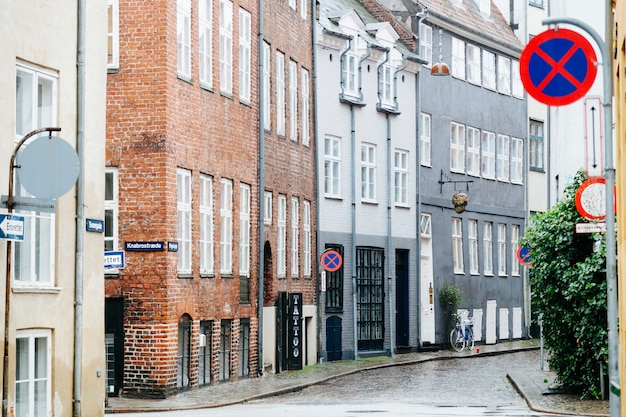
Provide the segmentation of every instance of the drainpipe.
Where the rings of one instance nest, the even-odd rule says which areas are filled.
[[[388,294],[389,312],[390,356],[395,358],[394,319],[393,296],[392,259],[393,259],[392,252],[392,215],[391,211],[392,199],[391,192],[393,184],[392,183],[392,170],[391,166],[392,162],[391,135],[391,122],[389,112],[386,112],[387,138],[387,255]]]
[[[263,375],[263,314],[264,292],[264,219],[265,203],[264,198],[265,178],[264,159],[265,161],[264,138],[265,134],[264,125],[264,110],[263,106],[264,98],[264,61],[263,46],[264,42],[263,29],[263,0],[258,0],[258,50],[259,70],[258,74],[259,82],[259,156],[258,160],[259,168],[259,233],[258,285],[257,305],[258,327],[258,336],[257,340],[258,348],[258,371],[259,375]]]
[[[74,376],[73,399],[73,417],[80,417],[82,413],[81,409],[82,361],[83,337],[83,261],[85,220],[84,215],[84,178],[85,156],[84,148],[85,108],[85,49],[86,27],[86,0],[78,0],[77,55],[77,140],[76,146],[79,162],[79,173],[77,181],[76,218],[76,242],[75,265],[75,290],[74,347]]]
[[[358,360],[358,340],[357,317],[357,294],[356,271],[356,155],[355,120],[354,105],[350,103],[351,127],[351,179],[352,194],[351,201],[352,208],[351,225],[351,237],[352,275],[353,321],[354,355],[354,360]]]

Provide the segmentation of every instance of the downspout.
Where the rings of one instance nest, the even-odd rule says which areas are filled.
[[[76,148],[79,160],[79,173],[76,185],[76,232],[75,267],[75,301],[74,324],[74,370],[73,393],[73,416],[78,417],[82,416],[81,405],[83,330],[83,275],[84,225],[84,177],[85,155],[84,149],[85,107],[85,54],[86,32],[86,0],[78,0],[77,36],[77,129]]]
[[[350,103],[351,129],[351,175],[352,179],[351,184],[352,189],[351,206],[352,204],[351,229],[351,236],[352,276],[353,320],[354,358],[354,360],[358,360],[358,342],[357,319],[357,294],[356,271],[356,186],[356,155],[355,120],[354,105]]]
[[[265,158],[264,141],[264,108],[262,103],[264,102],[264,59],[263,46],[264,42],[263,29],[263,0],[258,0],[258,50],[259,70],[258,74],[259,84],[259,152],[258,160],[259,168],[259,217],[258,221],[259,227],[258,246],[258,291],[257,298],[258,334],[257,341],[258,347],[257,362],[258,374],[263,376],[263,314],[264,292],[264,222],[265,202],[264,198],[265,188],[265,175],[264,162]]]
[[[391,153],[391,122],[389,112],[385,112],[387,129],[387,255],[388,296],[389,312],[390,356],[395,358],[395,343],[393,322],[394,324],[393,294],[392,289],[393,289],[392,266],[392,220],[391,207],[392,201],[391,197],[392,181],[392,170],[391,166],[392,162]]]

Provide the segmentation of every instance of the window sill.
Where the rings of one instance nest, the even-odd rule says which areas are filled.
[[[29,293],[50,294],[59,294],[63,288],[59,287],[38,287],[12,286],[12,292],[17,293]]]
[[[227,273],[229,274],[221,274],[221,278],[226,279],[233,279],[234,277],[235,276],[231,273]]]
[[[193,274],[178,274],[178,279],[192,279],[194,278]]]
[[[215,274],[211,273],[201,273],[200,276],[200,278],[210,279],[215,278]]]

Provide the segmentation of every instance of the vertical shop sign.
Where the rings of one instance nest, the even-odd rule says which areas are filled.
[[[289,349],[288,370],[298,370],[302,369],[303,365],[302,357],[303,353],[303,332],[301,327],[302,323],[302,293],[289,293],[289,338],[288,336]]]

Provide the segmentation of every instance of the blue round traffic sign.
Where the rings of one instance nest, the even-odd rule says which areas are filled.
[[[520,60],[520,76],[523,84],[529,95],[541,102],[548,105],[558,106],[572,103],[585,95],[594,83],[597,72],[597,59],[593,47],[585,37],[574,31],[561,28],[548,30],[532,38],[521,53]]]

